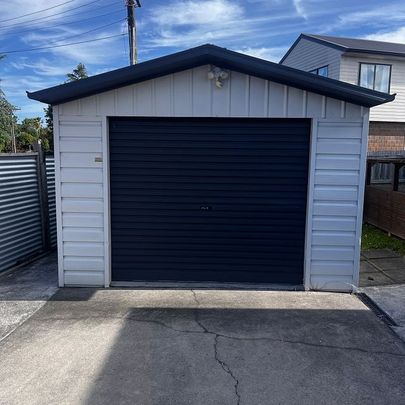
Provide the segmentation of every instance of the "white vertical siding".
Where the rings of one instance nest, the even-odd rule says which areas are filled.
[[[101,120],[95,117],[82,120],[79,116],[72,119],[64,119],[64,115],[58,115],[59,124],[58,161],[60,183],[59,188],[60,192],[59,201],[61,209],[59,238],[61,238],[60,255],[63,271],[63,285],[104,285],[104,223],[103,179],[102,144]],[[85,103],[80,103],[80,107],[86,111],[95,108],[95,98],[85,100]],[[63,111],[70,113],[75,110],[71,104],[64,106]]]
[[[361,183],[364,179],[360,172],[362,160],[362,144],[367,140],[362,138],[363,123],[359,123],[336,121],[318,122],[314,174],[313,205],[311,248],[310,283],[311,287],[318,290],[351,289],[355,282],[355,273],[358,269],[356,253],[356,246],[358,239],[358,223],[361,219],[358,215],[359,193]]]
[[[328,76],[333,79],[339,79],[340,59],[342,52],[336,49],[302,38],[283,62],[282,64],[288,66],[309,72],[308,71],[328,65]]]
[[[75,133],[75,126],[83,124],[74,124],[75,116],[85,117],[94,112],[91,116],[95,117],[99,120],[107,116],[145,116],[244,117],[278,117],[337,119],[361,121],[362,117],[361,107],[277,83],[268,81],[236,72],[231,72],[230,79],[225,81],[223,89],[218,89],[212,80],[206,79],[210,66],[204,66],[156,79],[147,81],[137,84],[83,99],[62,104],[60,107],[63,120],[70,118],[71,133]],[[80,146],[75,143],[75,138],[73,134],[64,144],[73,151],[87,147],[89,154],[92,148],[98,148],[92,152],[100,152],[102,148],[101,137],[98,144],[81,142]],[[89,134],[91,122],[87,124],[86,130],[89,136],[100,136],[97,132]],[[78,112],[72,115],[72,111]]]
[[[59,136],[60,192],[59,201],[61,216],[60,234],[63,260],[61,267],[64,285],[109,285],[109,266],[108,152],[107,132],[105,125],[108,116],[181,116],[297,118],[313,118],[315,123],[311,153],[312,166],[310,176],[314,185],[309,193],[308,211],[311,215],[307,220],[306,289],[349,290],[356,281],[356,244],[361,216],[359,212],[359,187],[364,179],[360,171],[361,163],[365,156],[362,147],[363,113],[367,113],[367,109],[294,88],[231,71],[231,75],[220,90],[206,77],[210,66],[204,66],[100,94],[77,101],[59,105]]]
[[[341,61],[341,69],[340,80],[353,84],[358,84],[360,63],[382,63],[392,65],[391,72],[391,81],[390,92],[391,94],[396,93],[396,97],[394,101],[389,103],[374,107],[370,110],[370,121],[405,122],[405,61],[402,59],[390,59],[385,56],[383,58],[376,56],[352,55],[343,55]]]

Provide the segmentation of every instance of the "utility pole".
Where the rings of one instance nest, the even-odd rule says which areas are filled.
[[[136,31],[135,12],[135,8],[141,7],[140,0],[127,0],[127,8],[128,24],[129,46],[130,65],[133,65],[137,63],[137,48]]]
[[[12,153],[17,153],[17,146],[15,132],[14,113],[14,112],[19,110],[21,109],[13,106],[10,109],[11,128],[11,143]]]

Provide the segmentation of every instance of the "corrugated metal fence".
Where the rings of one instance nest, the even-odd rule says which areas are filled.
[[[56,228],[56,206],[55,183],[55,161],[53,156],[47,154],[46,159],[46,176],[47,182],[48,204],[49,226],[50,242],[51,246],[55,247],[57,242],[56,238],[57,233]]]
[[[37,153],[11,154],[0,154],[0,272],[19,264],[53,248],[56,244],[55,186],[54,175],[54,156],[45,157],[40,149]]]

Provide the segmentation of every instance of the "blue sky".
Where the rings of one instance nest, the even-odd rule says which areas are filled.
[[[143,7],[137,10],[139,62],[205,43],[211,43],[277,62],[301,32],[375,39],[405,43],[405,1],[363,0],[232,0],[143,0]],[[32,52],[10,53],[0,64],[0,86],[10,101],[21,109],[18,113],[20,118],[42,116],[44,105],[26,98],[26,90],[33,91],[62,83],[69,72],[80,62],[84,63],[92,75],[128,65],[128,36],[118,36],[126,32],[126,9],[124,0],[69,0],[15,0],[11,3],[7,0],[0,0],[0,52],[38,48],[113,36],[109,39]],[[35,13],[30,16],[17,18],[26,13]],[[45,12],[37,11],[56,6]]]

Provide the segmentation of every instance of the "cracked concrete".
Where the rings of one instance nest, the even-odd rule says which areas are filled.
[[[195,301],[197,305],[195,312],[195,322],[200,326],[204,333],[206,333],[214,335],[214,353],[215,359],[224,371],[231,377],[234,382],[235,395],[237,399],[236,404],[240,405],[241,398],[238,390],[239,382],[230,368],[229,365],[219,358],[219,351],[218,346],[219,342],[218,342],[220,335],[214,332],[210,331],[203,325],[199,319],[199,309],[200,303],[197,296],[196,292],[191,288],[191,292]]]
[[[233,379],[234,383],[235,394],[237,399],[236,403],[239,405],[241,400],[241,397],[238,389],[239,385],[239,381],[235,376],[229,365],[219,358],[219,351],[218,347],[219,343],[218,341],[220,336],[217,334],[215,334],[215,339],[214,348],[215,358],[225,372],[230,375],[231,378]]]
[[[217,405],[310,404],[317,403],[340,404],[382,404],[401,403],[404,396],[405,360],[405,346],[377,317],[354,296],[346,294],[266,291],[150,290],[108,289],[62,289],[30,318],[0,343],[0,404],[42,404],[46,403],[104,405],[118,404],[167,405]]]

